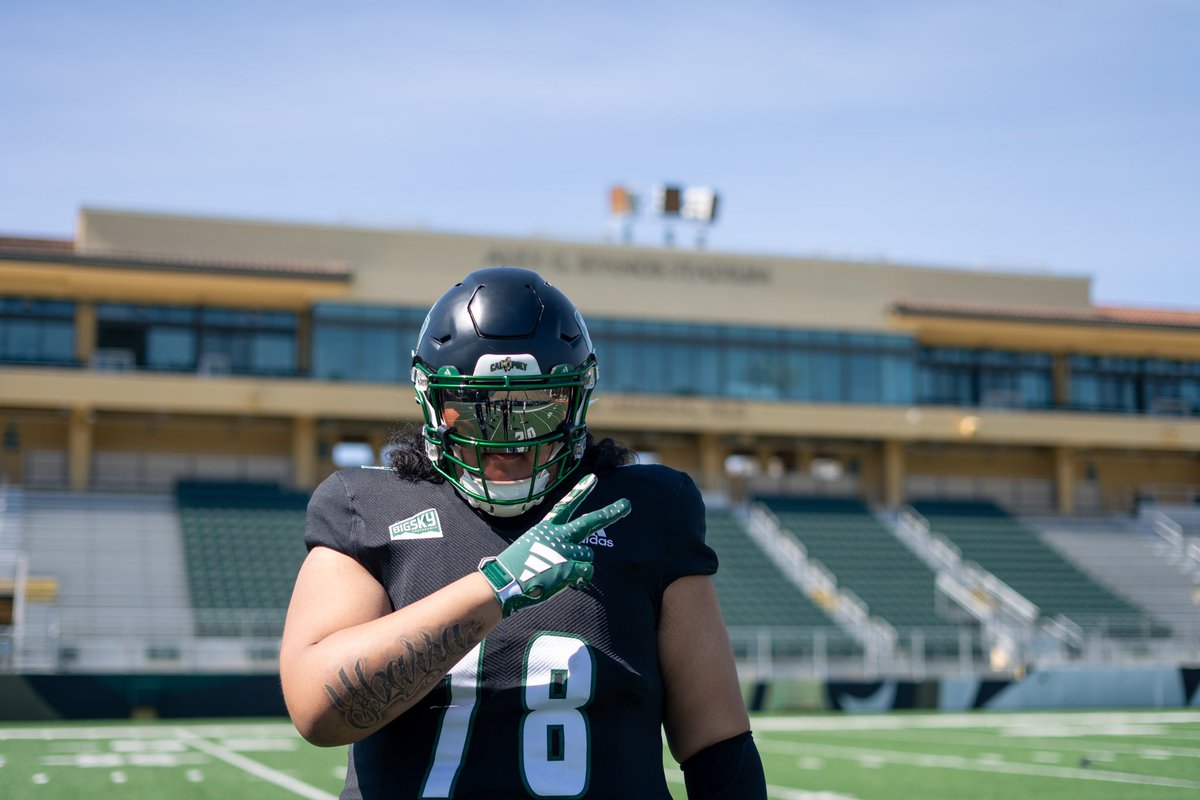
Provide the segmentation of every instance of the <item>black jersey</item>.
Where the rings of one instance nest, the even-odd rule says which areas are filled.
[[[704,543],[704,507],[698,490],[688,475],[662,466],[635,465],[605,471],[576,516],[627,497],[632,513],[588,537],[595,554],[595,577],[585,588],[567,591],[503,620],[419,703],[378,732],[351,746],[344,798],[490,798],[563,797],[667,799],[661,736],[663,688],[657,653],[657,634],[663,591],[676,577],[716,572],[716,555]],[[574,480],[523,516],[505,521],[473,510],[448,483],[406,483],[389,470],[364,468],[337,471],[319,486],[309,504],[306,545],[330,547],[360,562],[386,589],[393,608],[401,608],[472,572],[482,558],[495,555],[544,515]]]

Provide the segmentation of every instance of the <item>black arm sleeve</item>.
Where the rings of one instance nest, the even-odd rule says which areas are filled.
[[[685,785],[689,800],[766,800],[767,794],[763,765],[751,733],[747,732],[709,746],[691,757],[681,765],[684,773]]]

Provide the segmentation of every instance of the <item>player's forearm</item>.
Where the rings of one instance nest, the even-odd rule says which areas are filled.
[[[501,619],[501,611],[491,588],[479,573],[473,573],[419,601],[380,618],[337,632],[290,655],[288,667],[281,671],[285,698],[295,726],[307,740],[326,747],[359,741],[398,717],[422,699]]]

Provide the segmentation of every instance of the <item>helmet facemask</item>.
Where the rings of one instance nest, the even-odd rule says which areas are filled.
[[[529,354],[489,356],[480,360],[473,375],[462,375],[453,365],[435,369],[418,358],[413,366],[413,380],[425,419],[423,430],[427,454],[437,472],[447,479],[470,504],[498,517],[516,516],[533,507],[570,475],[586,448],[585,414],[598,376],[594,355],[578,366],[559,365],[542,374],[535,358]],[[485,476],[487,456],[532,453],[532,470],[530,475],[508,481]]]

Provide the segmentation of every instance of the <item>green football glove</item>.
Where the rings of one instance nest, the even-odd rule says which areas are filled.
[[[589,474],[579,481],[551,510],[542,520],[523,534],[497,556],[483,559],[478,568],[491,585],[506,617],[523,608],[543,602],[567,586],[579,587],[588,583],[594,574],[593,551],[589,546],[580,543],[594,532],[628,514],[631,508],[629,501],[623,498],[572,521],[571,517],[596,484],[596,475]]]

